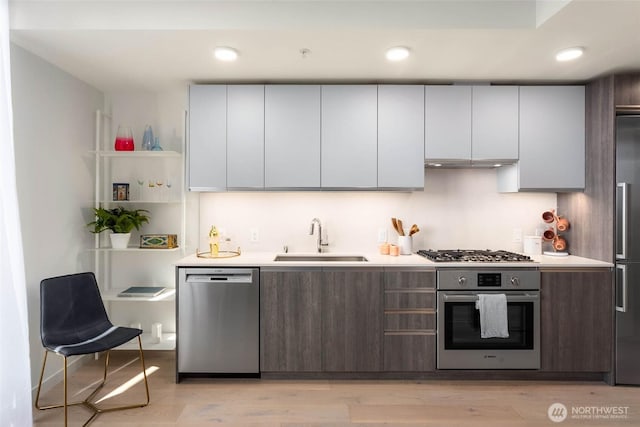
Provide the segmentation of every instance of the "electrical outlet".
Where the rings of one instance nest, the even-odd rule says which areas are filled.
[[[380,228],[378,231],[377,243],[385,243],[387,240],[387,229],[385,228]]]
[[[518,228],[514,228],[513,231],[513,240],[512,238],[513,243],[521,243],[522,241],[522,229]]]
[[[258,228],[254,228],[250,229],[250,242],[257,243],[255,242],[259,242],[259,232]]]

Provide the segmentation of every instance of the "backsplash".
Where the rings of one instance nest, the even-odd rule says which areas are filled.
[[[286,244],[291,252],[314,252],[316,247],[316,236],[309,235],[311,220],[316,217],[321,220],[324,234],[328,240],[327,252],[369,252],[377,250],[379,230],[386,229],[387,241],[395,244],[398,236],[392,227],[390,217],[401,218],[406,228],[415,222],[421,231],[414,236],[413,248],[453,249],[458,248],[522,250],[522,243],[514,242],[514,230],[522,230],[523,235],[534,234],[541,223],[540,216],[543,211],[554,208],[557,203],[556,193],[519,193],[501,194],[496,191],[496,173],[494,169],[427,169],[425,173],[425,189],[421,192],[402,193],[388,192],[268,192],[200,193],[199,247],[204,250],[208,249],[207,234],[211,225],[215,225],[231,238],[233,247],[240,246],[243,251],[268,251],[281,252]],[[257,234],[257,242],[250,241]]]

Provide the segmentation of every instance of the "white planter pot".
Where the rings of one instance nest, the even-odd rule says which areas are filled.
[[[110,233],[111,244],[113,249],[126,249],[128,245],[128,243],[130,239],[131,233],[112,233],[111,235]]]

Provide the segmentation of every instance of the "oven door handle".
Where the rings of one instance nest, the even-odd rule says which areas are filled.
[[[443,294],[444,300],[445,301],[474,302],[478,300],[478,294]],[[508,302],[519,302],[536,301],[540,298],[538,294],[533,294],[526,293],[522,294],[506,294]]]

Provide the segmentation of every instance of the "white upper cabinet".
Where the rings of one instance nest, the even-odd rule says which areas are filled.
[[[471,86],[445,85],[426,85],[425,90],[425,160],[471,160]]]
[[[321,187],[326,188],[375,188],[377,184],[377,85],[323,85],[322,90],[321,145]]]
[[[264,85],[229,85],[227,89],[227,188],[232,189],[264,189]]]
[[[320,105],[321,89],[319,85],[266,85],[265,90],[265,187],[274,189],[279,188],[320,188]]]
[[[191,85],[189,89],[189,117],[188,188],[192,191],[225,191],[227,186],[226,177],[226,85]]]
[[[520,86],[520,128],[519,132],[520,144],[519,160],[516,165],[500,168],[498,172],[498,191],[574,191],[584,189],[585,181],[585,93],[584,86]]]
[[[472,86],[472,139],[471,158],[475,161],[499,160],[512,162],[518,159],[518,149],[519,127],[518,123],[519,101],[519,95],[518,86]]]
[[[454,85],[450,86],[425,86],[425,160],[454,163],[479,163],[498,160],[514,162],[518,157],[518,86],[463,86]]]
[[[420,85],[379,85],[378,90],[378,188],[424,188],[424,86]]]

